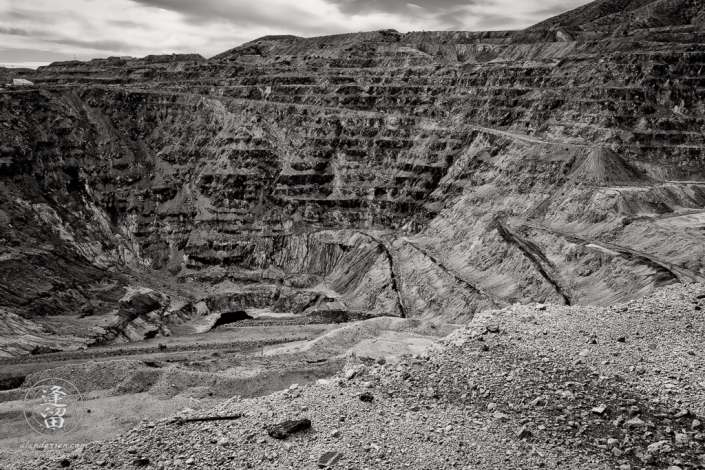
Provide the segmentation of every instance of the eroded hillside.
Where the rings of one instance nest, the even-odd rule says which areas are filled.
[[[701,3],[661,0],[633,2],[597,2],[520,32],[417,32],[402,34],[392,30],[311,38],[272,36],[248,43],[207,60],[196,54],[56,63],[25,76],[37,87],[0,91],[0,227],[2,240],[0,294],[3,315],[18,315],[31,322],[80,310],[113,315],[104,325],[134,325],[134,336],[159,334],[166,312],[178,312],[177,324],[195,316],[250,309],[297,313],[350,312],[466,322],[478,311],[523,302],[606,305],[650,293],[656,286],[703,281],[705,206],[702,67],[705,63]],[[125,287],[151,289],[160,300],[153,310],[125,313]],[[96,324],[88,336],[106,341],[135,338]]]

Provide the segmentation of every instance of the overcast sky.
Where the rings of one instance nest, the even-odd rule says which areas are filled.
[[[144,56],[148,54],[196,52],[209,57],[259,37],[271,34],[291,34],[309,37],[329,34],[393,28],[401,32],[420,30],[487,30],[520,29],[588,2],[590,0],[416,0],[412,3],[400,0],[0,0],[0,63],[29,63],[35,65],[52,61],[73,59],[74,53],[79,60],[116,55]]]

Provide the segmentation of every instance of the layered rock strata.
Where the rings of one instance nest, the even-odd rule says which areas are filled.
[[[122,269],[149,272],[193,286],[216,286],[197,295],[213,310],[259,308],[306,313],[335,303],[335,309],[457,322],[468,322],[475,312],[519,302],[604,305],[642,295],[661,285],[703,281],[705,181],[703,177],[703,85],[700,74],[705,58],[702,5],[690,1],[597,2],[520,32],[398,32],[391,30],[310,38],[268,36],[207,59],[192,55],[57,63],[26,75],[37,88],[0,92],[0,172],[3,251],[0,259],[2,304],[27,317],[45,315],[41,299],[50,299],[60,313],[84,304],[93,281],[111,282]],[[76,272],[69,271],[70,289],[56,278],[70,256]],[[18,263],[29,268],[26,285],[17,274]],[[40,262],[49,268],[32,273]]]

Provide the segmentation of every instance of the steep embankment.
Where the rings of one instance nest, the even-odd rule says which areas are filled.
[[[468,322],[477,311],[518,302],[540,301],[576,304],[603,304],[638,297],[663,284],[703,280],[705,242],[699,215],[705,206],[702,67],[705,62],[704,40],[698,40],[703,8],[698,2],[660,0],[648,2],[597,2],[521,32],[418,32],[403,34],[391,30],[310,38],[279,36],[261,38],[207,60],[193,55],[55,63],[30,75],[38,90],[1,92],[0,159],[4,239],[9,241],[0,262],[4,306],[25,317],[42,315],[42,301],[60,313],[83,307],[96,281],[129,283],[114,272],[124,269],[151,273],[152,289],[163,289],[162,279],[178,278],[169,295],[216,310],[252,308],[307,313],[349,311]],[[25,283],[16,273],[20,257],[31,267]],[[58,273],[63,271],[76,294],[69,299]],[[51,268],[32,272],[40,261]]]

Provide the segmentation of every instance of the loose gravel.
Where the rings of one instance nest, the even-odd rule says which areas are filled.
[[[408,356],[393,364],[370,363],[366,358],[350,357],[346,369],[330,379],[299,385],[264,397],[242,400],[235,396],[210,410],[182,413],[181,418],[243,415],[239,419],[178,424],[176,417],[144,423],[121,437],[89,445],[80,455],[60,460],[19,460],[0,468],[27,469],[66,467],[84,469],[116,468],[195,469],[307,469],[311,468],[380,469],[545,469],[705,469],[705,349],[701,346],[705,331],[705,285],[669,286],[641,300],[607,308],[540,305],[518,306],[478,314],[467,327],[459,328],[421,356]],[[282,439],[271,438],[267,431],[279,422],[309,419],[312,426]]]

